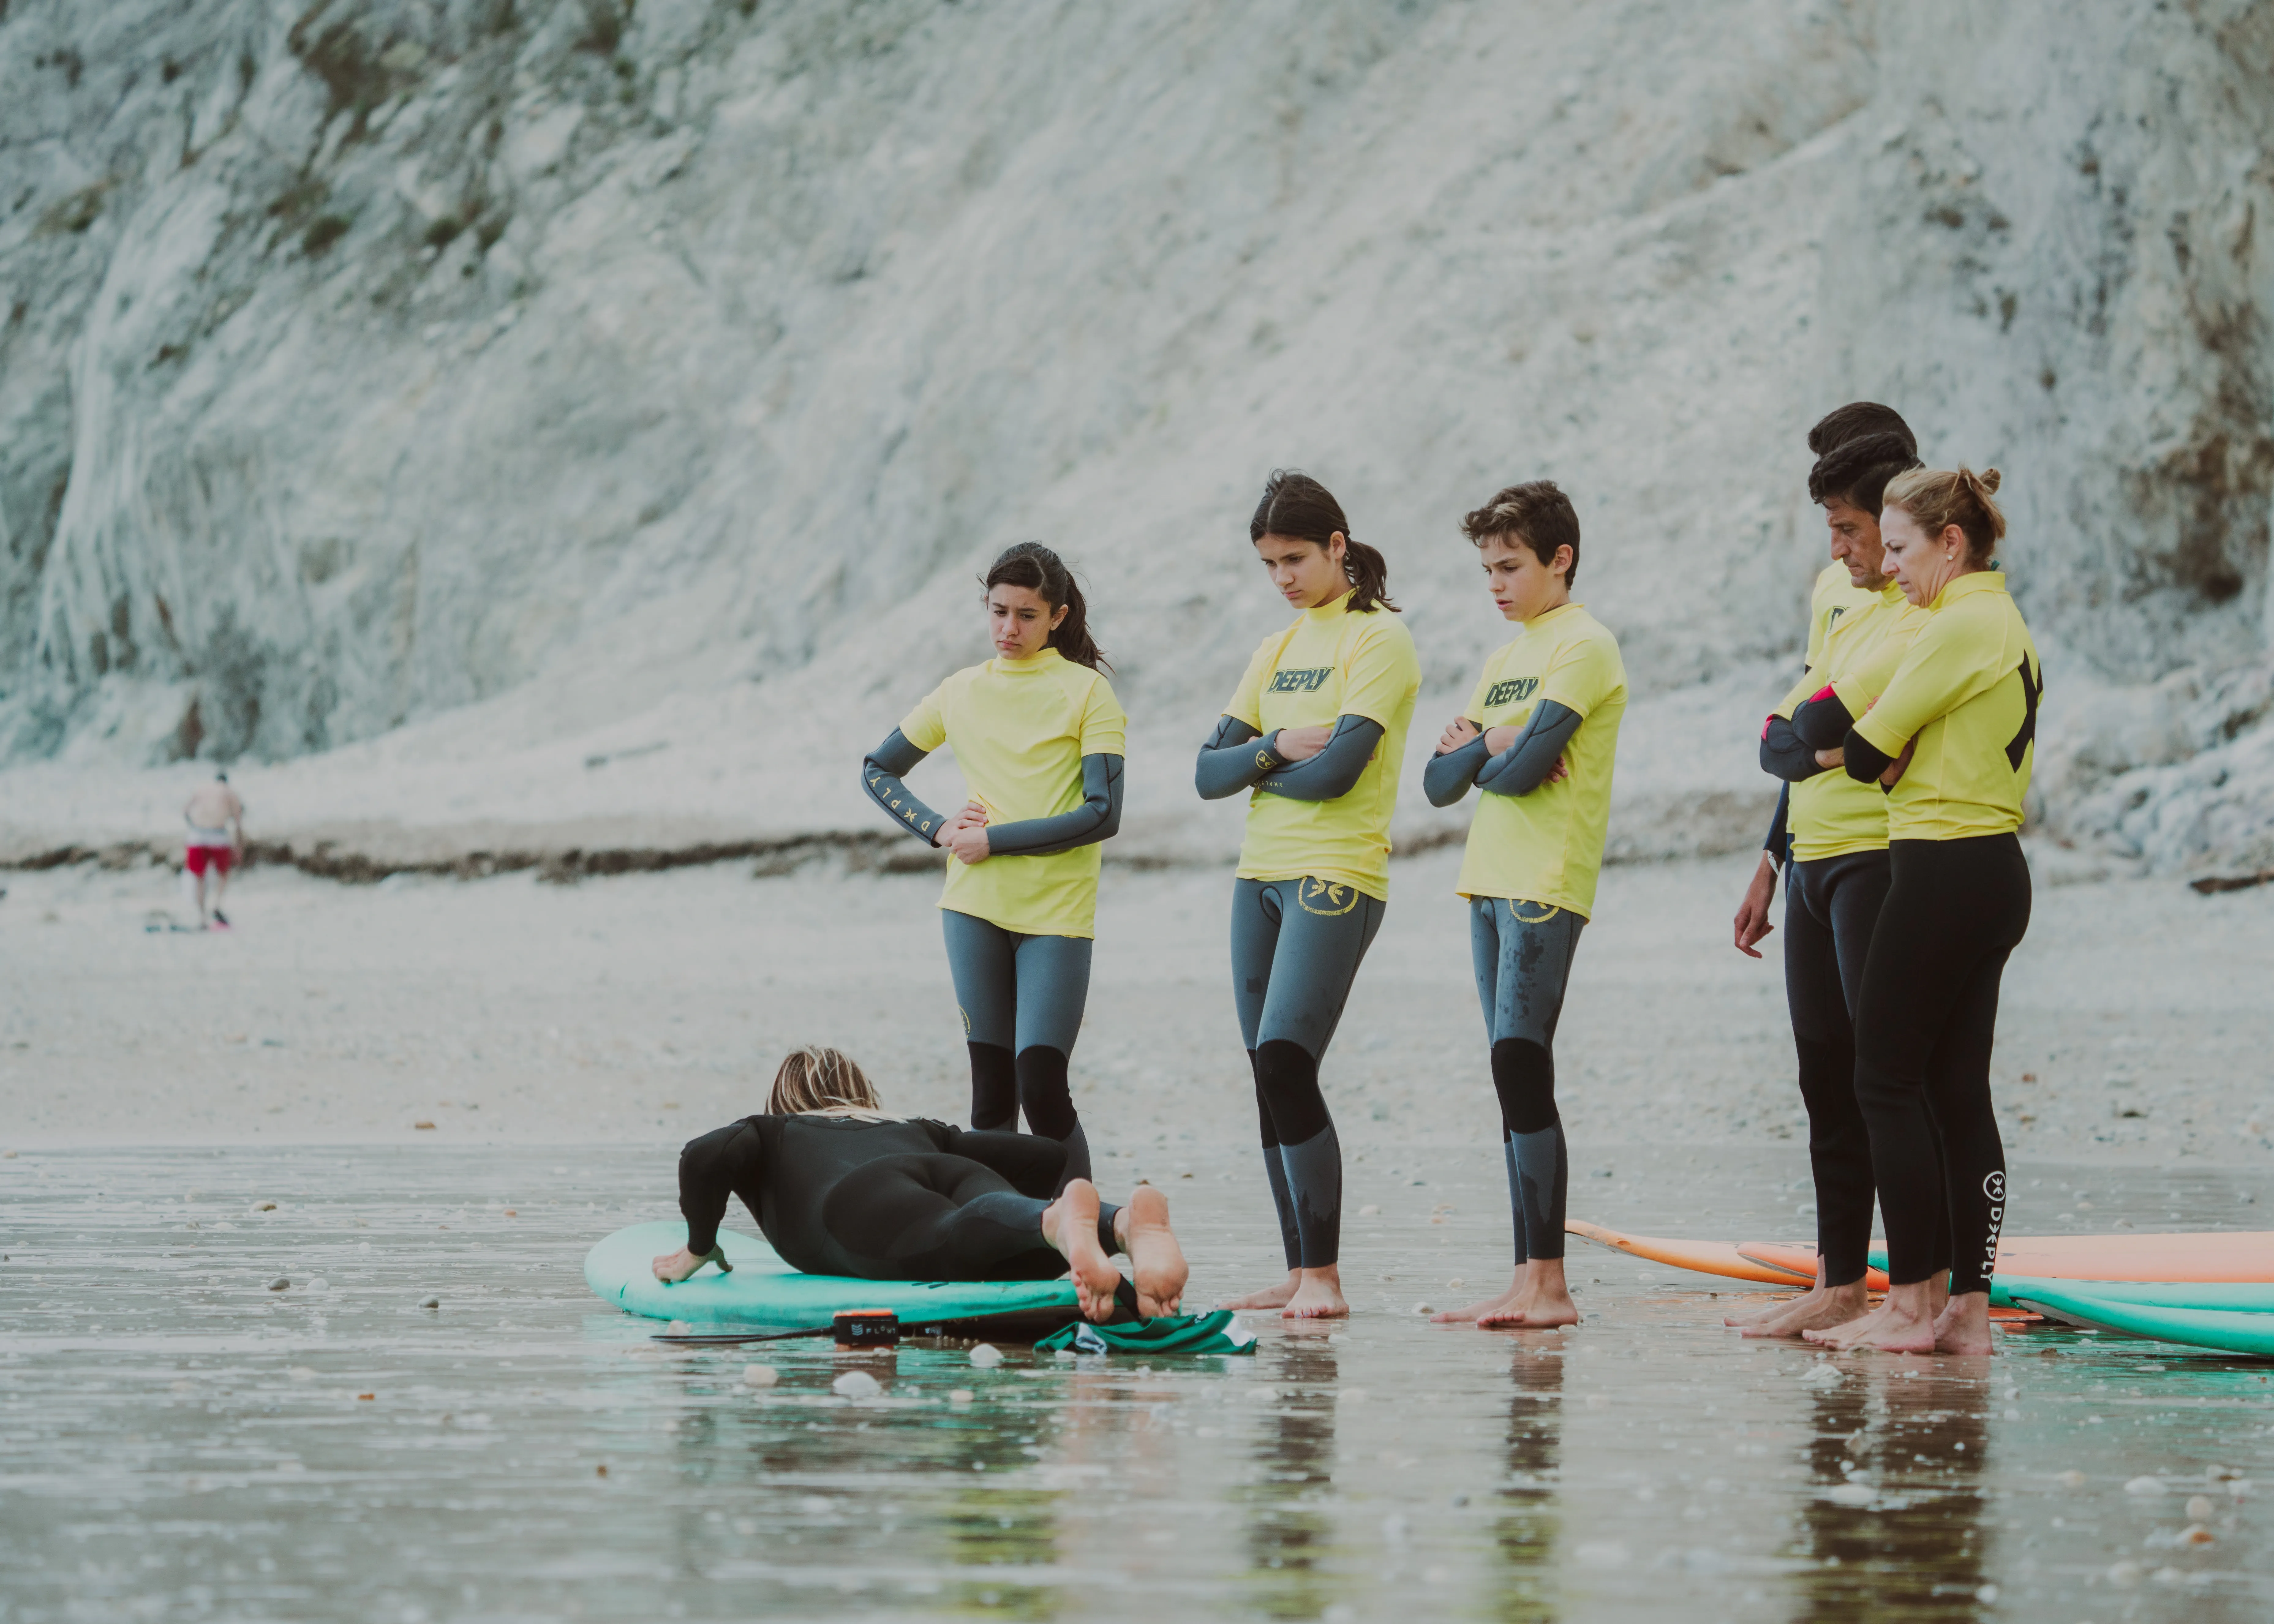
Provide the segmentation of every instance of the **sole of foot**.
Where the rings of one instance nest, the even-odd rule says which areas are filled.
[[[1165,1195],[1151,1186],[1142,1186],[1132,1195],[1128,1207],[1127,1245],[1141,1313],[1148,1319],[1177,1312],[1181,1305],[1181,1295],[1189,1276],[1189,1267],[1169,1223],[1169,1208]]]

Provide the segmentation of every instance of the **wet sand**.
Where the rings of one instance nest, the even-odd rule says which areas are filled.
[[[672,1143],[758,1107],[780,1051],[804,1040],[841,1043],[872,1070],[895,1108],[959,1119],[967,1100],[960,1034],[938,936],[936,876],[847,874],[824,866],[760,880],[742,863],[556,885],[523,873],[471,883],[420,876],[348,887],[285,870],[254,869],[232,890],[230,933],[147,932],[152,917],[187,915],[171,880],[152,871],[80,868],[6,875],[0,930],[10,988],[0,1012],[0,1138],[8,1145],[574,1141]],[[2041,873],[2031,931],[2008,972],[1994,1075],[2013,1155],[2176,1167],[2193,1160],[2265,1166],[2274,1115],[2264,1057],[2274,1051],[2274,887],[2206,898],[2168,879],[2050,883]],[[1559,1099],[1581,1164],[1599,1144],[1784,1146],[1800,1175],[1804,1145],[1774,936],[1758,963],[1728,946],[1728,925],[1749,859],[1614,866],[1580,948],[1559,1042]],[[1171,1178],[1191,1147],[1252,1144],[1254,1104],[1227,989],[1224,870],[1107,871],[1088,1017],[1072,1073],[1093,1142]],[[1441,850],[1394,865],[1392,905],[1323,1071],[1347,1146],[1424,1147],[1495,1162],[1496,1132],[1461,906],[1450,894],[1457,853]]]

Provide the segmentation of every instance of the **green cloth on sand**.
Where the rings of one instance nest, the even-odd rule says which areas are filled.
[[[1202,1314],[1163,1316],[1156,1319],[1097,1325],[1085,1320],[1056,1332],[1035,1343],[1037,1352],[1053,1353],[1063,1350],[1088,1355],[1132,1354],[1167,1356],[1253,1355],[1256,1340],[1231,1311],[1219,1310]]]

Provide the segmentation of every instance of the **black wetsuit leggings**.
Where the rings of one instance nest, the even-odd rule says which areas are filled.
[[[847,1172],[831,1191],[822,1207],[827,1229],[856,1257],[859,1274],[871,1279],[975,1281],[1052,1279],[1066,1272],[1066,1259],[1041,1237],[1041,1215],[1049,1202],[1018,1192],[1000,1173],[978,1162],[952,1154],[914,1154],[885,1157]],[[1097,1227],[1101,1243],[1109,1257],[1119,1249],[1112,1233],[1118,1207],[1101,1204]]]
[[[2026,933],[2032,902],[2029,870],[2015,835],[1941,841],[1895,840],[1891,844],[1891,883],[1867,956],[1856,1016],[1856,1090],[1870,1133],[1872,1164],[1888,1241],[1890,1280],[1915,1284],[1939,1271],[1935,1251],[1939,1214],[1947,1212],[1953,1295],[1987,1290],[2006,1207],[2006,1174],[2002,1142],[1992,1111],[1989,1077],[2001,974],[2008,955]]]
[[[944,908],[942,917],[949,963],[966,1030],[972,1079],[971,1128],[979,1131],[1015,1131],[1021,1107],[1033,1133],[1060,1141],[1067,1149],[1064,1180],[1091,1177],[1093,1166],[1085,1134],[1071,1099],[1068,1066],[1085,1010],[1093,944],[1090,938],[1014,933],[975,916]]]
[[[1867,1268],[1874,1199],[1870,1134],[1856,1093],[1853,1011],[1858,1001],[1865,961],[1890,882],[1889,854],[1882,849],[1791,862],[1788,867],[1784,949],[1785,983],[1798,1064],[1798,1083],[1809,1119],[1809,1147],[1817,1207],[1818,1250],[1822,1257],[1820,1285],[1838,1287],[1863,1280]]]
[[[1338,1262],[1342,1171],[1338,1137],[1318,1081],[1318,1070],[1364,956],[1379,928],[1387,906],[1349,885],[1307,877],[1284,881],[1235,880],[1231,931],[1231,951],[1235,1004],[1255,1084],[1263,1157],[1290,1269],[1327,1267]]]
[[[1569,1179],[1568,1151],[1555,1094],[1554,1040],[1584,917],[1567,909],[1517,899],[1478,896],[1471,901],[1472,966],[1489,1038],[1491,1071],[1502,1116],[1504,1160],[1510,1188],[1516,1264],[1562,1259]]]

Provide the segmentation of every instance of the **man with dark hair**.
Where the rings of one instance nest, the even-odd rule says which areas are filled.
[[[1875,1193],[1867,1132],[1855,1093],[1852,1008],[1866,951],[1889,881],[1886,808],[1876,786],[1856,786],[1807,740],[1811,706],[1836,693],[1862,705],[1893,673],[1922,618],[1883,573],[1878,517],[1885,486],[1900,471],[1918,465],[1911,431],[1889,407],[1856,402],[1826,416],[1808,436],[1818,460],[1809,477],[1809,492],[1826,512],[1833,560],[1815,583],[1804,677],[1765,723],[1759,753],[1763,768],[1783,783],[1766,846],[1735,922],[1735,945],[1757,959],[1781,867],[1789,876],[1783,963],[1816,1189],[1818,1266],[1815,1287],[1801,1298],[1728,1320],[1751,1335],[1790,1335],[1848,1321],[1865,1312],[1865,1260]]]

